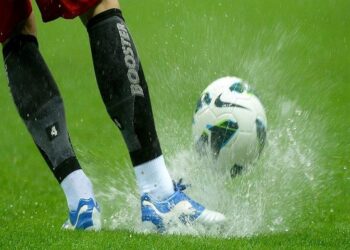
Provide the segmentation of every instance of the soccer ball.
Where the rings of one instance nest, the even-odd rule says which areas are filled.
[[[237,77],[223,77],[211,83],[203,92],[197,103],[193,119],[192,130],[196,149],[201,155],[208,154],[212,156],[224,170],[229,169],[232,177],[240,173],[244,167],[253,162],[259,155],[265,144],[266,136],[267,121],[264,109],[256,95],[254,95],[248,83]]]

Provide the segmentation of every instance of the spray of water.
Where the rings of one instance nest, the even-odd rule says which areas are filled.
[[[198,225],[172,227],[168,233],[199,235],[209,235],[218,237],[249,236],[264,233],[285,231],[289,230],[305,205],[305,200],[310,197],[319,184],[315,179],[318,173],[314,163],[314,152],[306,145],[298,142],[303,136],[303,130],[299,129],[307,119],[307,112],[299,109],[295,103],[281,99],[277,118],[274,123],[270,125],[268,140],[268,144],[259,160],[251,166],[241,175],[231,180],[229,170],[221,169],[212,159],[205,157],[199,157],[194,151],[191,146],[178,144],[177,150],[167,159],[170,172],[174,179],[182,178],[192,185],[186,191],[189,195],[211,209],[219,211],[226,215],[227,221],[224,226],[208,228]],[[109,229],[123,229],[144,232],[140,219],[140,201],[133,174],[132,168],[128,162],[121,164],[109,162],[104,156],[102,152],[89,152],[84,149],[78,152],[84,155],[84,164],[89,170],[98,191],[97,196],[103,208],[104,228]],[[100,164],[107,168],[114,169],[109,176],[102,176],[98,173]]]
[[[302,124],[306,115],[291,102],[281,101],[280,116],[276,123],[269,129],[269,142],[264,153],[259,160],[240,176],[233,179],[229,176],[229,171],[221,169],[211,159],[200,158],[190,150],[183,150],[173,156],[170,160],[170,165],[173,175],[177,177],[184,177],[192,182],[192,187],[188,192],[194,197],[213,209],[223,212],[227,217],[228,221],[224,227],[209,229],[198,229],[197,234],[204,233],[217,236],[247,236],[262,233],[281,231],[288,231],[294,219],[303,208],[303,199],[307,198],[317,186],[315,182],[315,172],[313,156],[313,152],[298,142],[298,126]],[[289,125],[285,126],[287,120]]]
[[[309,132],[310,111],[299,107],[297,102],[283,95],[274,93],[274,88],[287,80],[291,87],[296,84],[295,74],[290,70],[286,71],[279,62],[284,59],[282,52],[295,39],[297,31],[287,34],[278,26],[272,31],[279,39],[267,47],[261,47],[259,34],[251,42],[251,50],[242,55],[238,64],[226,65],[225,73],[233,69],[244,74],[243,78],[255,83],[264,85],[255,85],[256,89],[265,89],[263,103],[267,103],[267,113],[269,125],[268,134],[268,142],[260,158],[241,175],[231,180],[228,170],[222,169],[211,159],[197,156],[188,140],[191,133],[190,125],[186,119],[174,119],[168,115],[177,108],[168,103],[162,103],[163,111],[156,113],[157,119],[162,126],[157,126],[161,138],[166,138],[163,148],[167,158],[168,167],[174,179],[182,178],[192,186],[185,191],[192,197],[211,209],[220,211],[226,215],[227,223],[221,227],[205,228],[199,225],[171,228],[168,233],[199,235],[209,235],[218,237],[247,236],[292,230],[294,225],[300,221],[304,210],[320,185],[321,170],[317,167],[315,151],[310,142],[319,139],[319,135]],[[130,162],[120,163],[108,162],[101,151],[92,153],[83,148],[80,152],[83,156],[84,164],[95,177],[94,181],[98,191],[97,196],[103,208],[104,227],[108,229],[123,229],[144,232],[140,220],[140,202]],[[193,82],[200,81],[194,78],[191,70],[179,73],[172,65],[168,65],[169,72],[161,75],[158,70],[149,69],[150,75],[149,79],[164,83],[160,92],[168,90],[177,93],[177,100],[185,99],[186,87],[174,87],[181,76]],[[203,48],[208,52],[212,51],[212,36],[209,29]],[[97,164],[114,169],[109,176],[100,176]],[[232,50],[241,51],[239,37],[230,46],[237,46]],[[210,58],[218,58],[209,53],[203,56]],[[210,79],[203,73],[198,75],[205,79]],[[194,63],[201,58],[191,57]],[[223,56],[230,56],[223,52]],[[211,62],[205,59],[200,61]]]

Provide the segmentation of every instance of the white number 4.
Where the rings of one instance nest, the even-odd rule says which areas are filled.
[[[58,132],[55,126],[54,125],[51,129],[51,136],[56,137],[58,134]]]

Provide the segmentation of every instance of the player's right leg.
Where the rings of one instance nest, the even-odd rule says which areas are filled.
[[[70,217],[63,227],[74,229],[100,229],[99,209],[95,199],[91,182],[82,170],[73,150],[67,130],[64,111],[63,102],[56,84],[44,60],[39,52],[34,17],[29,1],[20,1],[6,0],[0,2],[0,41],[3,45],[4,62],[12,95],[18,111],[33,139],[65,193],[70,212]]]
[[[97,83],[108,113],[120,130],[126,143],[135,170],[136,180],[140,190],[141,198],[141,206],[142,222],[156,228],[160,231],[164,231],[176,223],[192,224],[198,222],[211,225],[221,223],[225,220],[224,215],[206,208],[193,200],[184,193],[185,186],[180,183],[174,185],[166,166],[162,153],[155,126],[148,87],[136,48],[123,17],[117,0],[103,0],[83,16],[83,21],[88,19],[87,26]]]

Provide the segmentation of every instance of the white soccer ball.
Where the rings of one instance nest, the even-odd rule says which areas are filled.
[[[253,93],[248,83],[237,77],[223,77],[211,83],[202,93],[197,105],[194,115],[192,128],[194,140],[197,151],[203,154],[210,154],[224,169],[230,170],[232,178],[246,166],[256,159],[265,145],[266,137],[267,121],[264,108],[259,99]]]

